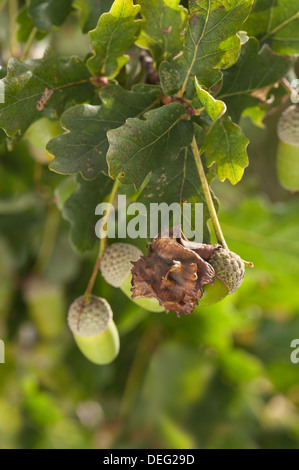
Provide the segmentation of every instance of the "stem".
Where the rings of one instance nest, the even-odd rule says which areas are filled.
[[[98,255],[89,281],[83,297],[83,301],[78,315],[77,329],[79,330],[80,321],[82,312],[85,304],[89,299],[97,277],[101,260],[101,258],[107,243],[107,237],[103,237],[105,238],[101,238],[100,243]],[[116,178],[108,202],[112,205],[116,195],[119,184]],[[106,220],[105,226],[107,224],[111,213],[111,209],[107,209]],[[108,207],[111,208],[110,204]]]
[[[22,57],[21,55],[21,60],[26,60],[28,56],[30,49],[35,38],[37,34],[38,30],[36,27],[33,27],[33,28],[28,39],[24,49],[23,52]]]
[[[89,281],[84,295],[84,301],[82,306],[82,310],[85,303],[88,301],[94,285],[98,272],[102,255],[107,243],[107,237],[103,237],[105,238],[101,238],[100,243],[98,255],[97,259],[95,264]],[[119,183],[117,180],[115,180],[108,202],[112,205],[116,195],[118,189]],[[105,216],[106,220],[105,226],[108,222],[108,220],[110,216],[111,210],[112,209],[108,209],[107,211],[106,218]],[[80,313],[79,315],[78,322],[80,318]],[[109,208],[112,206],[108,206]]]
[[[213,226],[216,236],[218,243],[222,245],[224,249],[228,249],[221,227],[218,218],[211,194],[208,182],[206,178],[205,172],[199,152],[195,136],[194,137],[191,146],[198,172],[199,177],[201,182],[204,194]]]
[[[15,23],[18,11],[18,0],[9,0],[8,4],[9,18],[9,36],[10,52],[12,57],[18,57],[19,55],[19,46],[16,40],[15,33]]]
[[[53,252],[54,247],[60,220],[60,214],[58,210],[55,205],[51,205],[48,210],[47,218],[46,219],[43,237],[40,248],[37,260],[35,264],[34,269],[41,273],[45,270],[47,266]]]

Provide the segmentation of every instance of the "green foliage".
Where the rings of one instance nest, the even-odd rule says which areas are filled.
[[[262,43],[266,43],[270,45],[273,51],[282,54],[290,55],[299,53],[298,38],[299,40],[299,4],[298,0],[293,0],[291,3],[286,0],[278,0],[274,2],[271,0],[256,0],[250,16],[244,26],[249,35],[256,36]]]
[[[144,116],[145,120],[135,118],[127,120],[126,124],[119,128],[108,132],[108,137],[110,145],[107,157],[111,177],[119,179],[122,183],[129,184],[134,183],[138,189],[148,173],[154,168],[160,167],[166,161],[176,156],[181,149],[188,146],[191,142],[192,138],[192,123],[182,120],[185,113],[185,109],[181,104],[173,103],[173,104],[149,111]]]
[[[186,26],[187,18],[187,11],[179,4],[179,0],[141,0],[138,2],[141,6],[141,14],[145,21],[142,27],[141,33],[136,43],[139,46],[149,50],[153,57],[157,68],[163,60],[170,61],[180,52],[183,46],[184,34],[184,30]],[[156,21],[159,17],[159,22]]]
[[[83,33],[87,33],[88,32],[96,27],[98,18],[101,14],[110,10],[113,0],[74,0],[73,5],[76,9],[77,8],[82,11],[82,15],[81,26]]]
[[[95,226],[97,219],[95,215],[95,208],[99,201],[103,200],[109,193],[112,187],[112,182],[103,175],[100,175],[91,182],[85,182],[82,178],[78,177],[77,181],[80,185],[78,189],[68,198],[64,205],[63,212],[63,217],[70,222],[72,226],[71,233],[71,239],[73,244],[77,250],[83,252],[92,249],[97,239],[95,233]]]
[[[17,34],[18,41],[22,43],[25,43],[29,38],[30,34],[34,28],[34,24],[32,18],[29,16],[28,7],[26,4],[22,9],[20,9],[17,19],[17,22],[19,26]],[[37,39],[41,39],[46,36],[47,32],[43,32],[39,31],[37,35]]]
[[[186,31],[184,47],[181,55],[173,63],[163,62],[160,68],[161,79],[164,92],[170,95],[179,91],[182,95],[187,89],[187,95],[192,96],[194,92],[194,77],[196,76],[200,85],[211,87],[221,79],[220,69],[228,68],[236,61],[240,52],[240,40],[236,34],[248,16],[252,4],[252,0],[224,2],[217,0],[202,1],[190,0],[189,5],[189,19]]]
[[[138,202],[142,202],[145,206],[149,208],[152,202],[159,203],[164,203],[171,204],[175,202],[182,205],[184,201],[201,203],[204,204],[203,215],[204,221],[208,222],[209,214],[204,195],[194,161],[190,149],[183,149],[174,160],[164,161],[163,166],[152,173],[150,179],[138,198]],[[206,170],[207,179],[210,184],[215,175],[215,170],[213,167]],[[192,204],[191,216],[191,220],[187,220],[183,219],[183,222],[189,224],[194,228],[194,207]],[[205,242],[209,242],[209,229],[205,222],[203,236]],[[218,201],[214,200],[216,206],[218,206]]]
[[[124,54],[135,41],[137,37],[141,24],[140,20],[134,20],[140,9],[139,5],[133,5],[132,0],[115,0],[109,13],[105,13],[101,16],[97,25],[96,29],[89,33],[91,40],[91,46],[94,52],[94,56],[88,60],[88,67],[93,75],[104,75],[110,78],[115,77],[126,63],[128,59]]]
[[[144,111],[154,106],[161,92],[159,87],[143,85],[137,85],[130,91],[126,91],[120,86],[112,84],[101,89],[100,97],[103,104],[99,106],[85,105],[72,107],[63,114],[62,125],[68,132],[52,140],[48,145],[48,150],[56,157],[50,166],[52,170],[62,174],[72,174],[80,171],[84,178],[92,179],[101,172],[108,173],[106,158],[108,148],[107,131],[121,126],[128,117],[142,116]]]
[[[213,121],[215,121],[223,115],[226,111],[226,107],[225,103],[219,100],[217,100],[204,89],[199,84],[196,77],[195,78],[195,85],[197,96],[199,99],[201,103],[206,110],[209,116],[212,120]]]
[[[61,26],[64,21],[69,14],[72,6],[73,0],[30,0],[28,8],[28,14],[32,19],[34,24],[39,30],[43,31],[50,30],[54,26]]]
[[[265,45],[260,49],[259,43],[255,38],[251,38],[243,45],[240,57],[236,64],[224,72],[222,87],[220,93],[220,97],[224,100],[228,107],[229,111],[236,120],[239,120],[243,110],[249,107],[254,106],[260,103],[259,98],[252,95],[256,91],[271,86],[287,74],[294,64],[294,60],[287,57],[274,54],[269,47]]]
[[[11,59],[8,64],[7,75],[3,81],[5,87],[6,99],[4,104],[0,105],[0,117],[2,128],[6,131],[8,135],[13,135],[18,132],[23,133],[27,130],[31,123],[38,119],[47,115],[53,117],[60,116],[64,109],[67,101],[82,102],[91,97],[93,92],[92,87],[89,82],[89,74],[87,69],[83,62],[78,58],[74,57],[66,59],[58,58],[56,54],[49,48],[45,53],[43,59],[35,59],[23,62],[16,59]]]
[[[215,162],[217,166],[217,175],[220,181],[224,181],[226,178],[233,184],[238,183],[242,178],[244,172],[244,168],[248,165],[248,159],[246,149],[249,141],[245,136],[241,128],[233,122],[230,117],[223,117],[214,123],[206,136],[201,150],[206,153],[207,163],[208,167]]]

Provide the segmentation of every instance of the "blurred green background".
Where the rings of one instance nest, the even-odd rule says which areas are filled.
[[[264,129],[257,127],[247,116],[242,119],[243,129],[251,141],[249,148],[250,165],[241,183],[235,187],[226,182],[212,184],[221,204],[220,219],[230,249],[255,264],[255,270],[248,270],[244,283],[236,293],[215,306],[196,310],[190,315],[177,318],[175,314],[149,313],[135,306],[121,291],[108,286],[99,275],[93,293],[109,299],[121,337],[120,355],[112,365],[100,367],[89,363],[77,349],[66,323],[68,305],[85,290],[95,259],[95,253],[80,255],[73,250],[69,238],[69,224],[60,217],[56,188],[66,179],[47,170],[47,154],[23,140],[11,148],[0,129],[0,338],[5,341],[5,364],[0,364],[0,448],[225,448],[299,448],[299,365],[291,362],[291,341],[299,336],[299,196],[290,194],[281,188],[276,177],[275,161],[277,142],[276,125],[282,107],[273,110],[264,121]],[[88,38],[79,31],[79,15],[73,13],[61,29],[53,32],[35,46],[32,54],[39,58],[49,43],[62,55],[76,53],[83,58],[88,51]],[[8,58],[6,10],[0,10],[0,46],[2,66]]]

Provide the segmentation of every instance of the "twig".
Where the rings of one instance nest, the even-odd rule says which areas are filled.
[[[21,58],[21,60],[26,60],[28,56],[30,49],[35,38],[37,34],[38,30],[36,27],[34,27],[31,32],[26,44],[23,51]]]
[[[191,146],[197,168],[199,177],[201,182],[206,201],[211,219],[218,243],[224,247],[222,248],[228,249],[221,227],[218,218],[211,194],[208,182],[206,178],[205,171],[202,163],[197,144],[195,136],[194,137]]]
[[[19,57],[20,53],[19,46],[16,40],[15,34],[16,16],[17,18],[18,8],[18,0],[9,0],[8,4],[9,20],[9,38],[10,52],[12,57]]]
[[[78,317],[78,330],[79,328],[80,318],[85,304],[89,299],[94,285],[98,274],[101,258],[107,243],[107,237],[103,237],[105,238],[101,238],[100,243],[98,255],[88,284],[84,294],[83,299],[82,305]],[[111,207],[115,198],[118,189],[119,183],[116,178],[109,198],[109,203],[106,216],[105,217],[106,220],[105,225],[107,224],[111,213]],[[103,227],[104,229],[104,224]]]

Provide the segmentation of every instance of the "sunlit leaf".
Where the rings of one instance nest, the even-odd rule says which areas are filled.
[[[212,121],[215,121],[223,115],[226,111],[226,106],[224,102],[219,100],[217,100],[198,84],[196,77],[195,78],[195,86],[197,95],[204,108],[205,108]]]
[[[208,166],[211,166],[215,162],[217,166],[217,175],[220,181],[224,181],[226,178],[233,184],[238,183],[242,178],[244,171],[248,164],[248,158],[246,150],[249,141],[245,136],[241,128],[233,122],[230,117],[223,117],[214,123],[210,129],[205,139],[201,150],[205,152]]]
[[[187,12],[180,4],[179,0],[137,0],[141,7],[141,14],[145,21],[142,27],[141,33],[137,41],[137,45],[144,48],[149,49],[158,67],[162,60],[172,60],[181,50],[183,46],[184,34],[184,30],[186,26],[187,18]]]
[[[141,25],[141,21],[135,19],[140,9],[140,5],[134,5],[132,0],[115,0],[109,13],[103,13],[99,20],[96,28],[89,33],[91,40],[91,46],[94,52],[94,56],[88,60],[88,66],[92,74],[96,76],[100,75],[104,75],[110,78],[115,77],[128,60],[128,56],[123,55],[136,40]]]
[[[228,68],[237,60],[240,50],[240,40],[236,33],[240,30],[249,13],[253,0],[245,0],[241,2],[237,0],[228,1],[214,0],[189,0],[189,7],[190,15],[186,31],[184,47],[181,54],[172,62],[163,62],[160,67],[161,80],[164,92],[169,95],[179,92],[181,96],[187,89],[187,95],[194,95],[194,77],[196,76],[199,84],[209,88],[221,79],[220,69]]]

